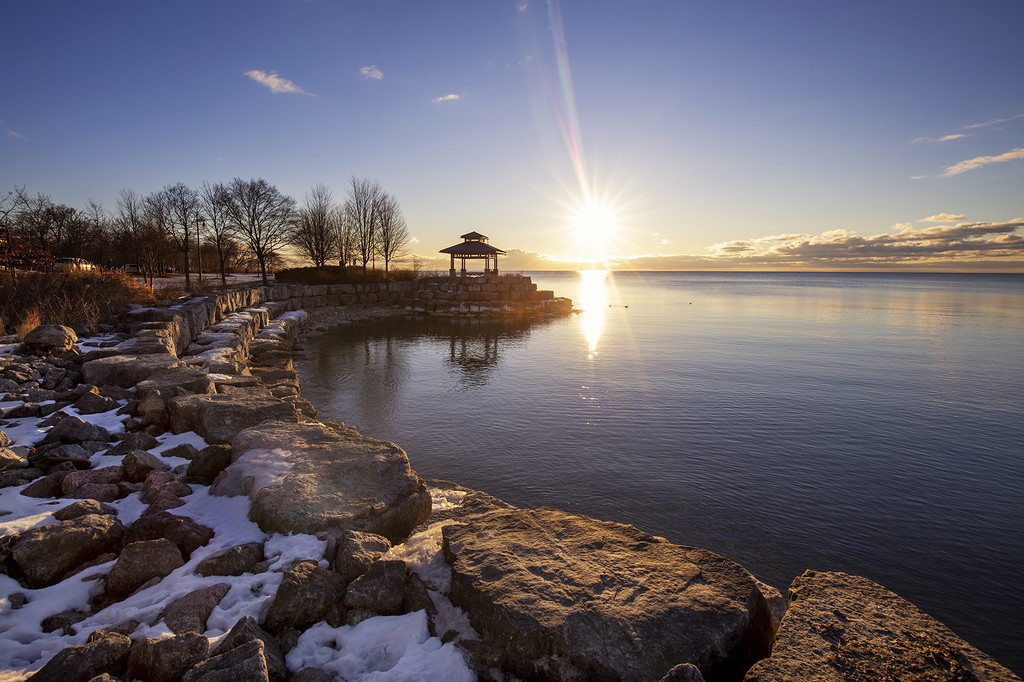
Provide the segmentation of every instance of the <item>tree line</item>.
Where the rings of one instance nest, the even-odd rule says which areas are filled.
[[[342,201],[336,201],[330,188],[319,182],[307,192],[301,205],[266,180],[236,178],[226,183],[203,182],[198,188],[176,182],[146,196],[130,189],[121,189],[111,211],[91,199],[83,210],[57,203],[44,193],[31,194],[23,187],[16,187],[0,197],[0,265],[12,268],[46,269],[58,257],[82,258],[106,268],[134,263],[152,284],[153,277],[180,268],[189,287],[193,270],[201,272],[202,264],[214,262],[224,284],[228,271],[258,269],[265,284],[288,246],[319,268],[336,259],[342,266],[376,267],[377,260],[383,261],[385,273],[396,259],[403,257],[411,236],[398,199],[374,180],[352,177]]]

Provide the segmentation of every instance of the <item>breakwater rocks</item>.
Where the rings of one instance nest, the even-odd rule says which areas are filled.
[[[488,274],[479,276],[453,276],[421,278],[417,280],[411,297],[399,299],[398,304],[414,312],[442,316],[516,317],[529,315],[568,314],[572,309],[572,301],[566,298],[556,297],[552,291],[539,290],[529,276]]]
[[[271,288],[182,301],[176,305],[133,311],[120,334],[80,341],[66,328],[41,329],[17,355],[0,355],[0,679],[73,680],[354,680],[383,675],[389,679],[692,680],[1008,680],[1019,679],[900,597],[861,577],[807,571],[794,581],[787,599],[726,558],[697,548],[679,546],[632,528],[550,509],[521,509],[452,483],[419,479],[399,446],[362,436],[342,423],[319,421],[315,408],[302,398],[290,351],[313,303],[331,294]]]

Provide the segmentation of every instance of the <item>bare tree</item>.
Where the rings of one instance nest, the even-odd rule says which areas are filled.
[[[23,236],[27,240],[36,242],[40,250],[49,253],[53,236],[54,228],[50,211],[53,203],[48,195],[41,193],[31,196],[22,187],[15,190],[20,208],[16,216],[16,223],[17,229]]]
[[[305,196],[305,203],[298,211],[295,227],[290,236],[290,241],[317,267],[323,267],[336,250],[338,242],[337,216],[334,207],[334,200],[331,190],[322,183],[316,183]]]
[[[168,244],[169,238],[170,209],[165,193],[161,191],[145,197],[140,245],[140,249],[148,253],[153,265],[151,272],[155,274],[162,274],[165,270],[169,254]]]
[[[367,263],[376,257],[377,241],[379,198],[384,193],[378,182],[363,178],[352,177],[348,196],[344,204],[344,219],[352,230],[354,241],[354,249],[365,272]]]
[[[17,209],[19,204],[18,199],[23,190],[16,187],[0,197],[0,258],[3,266],[9,269],[12,274],[15,272],[13,254],[14,245],[10,227],[12,213]]]
[[[334,220],[337,231],[337,251],[341,266],[345,267],[350,264],[354,264],[356,251],[356,242],[354,224],[348,219],[344,205],[336,207]]]
[[[103,208],[102,204],[90,198],[81,214],[88,226],[89,244],[93,261],[105,267],[113,266],[112,250],[114,243],[111,218],[107,211]]]
[[[397,198],[389,193],[383,191],[378,199],[377,217],[378,223],[377,236],[377,251],[384,261],[386,274],[389,269],[389,262],[405,254],[404,249],[410,238],[408,227]]]
[[[166,207],[166,224],[167,232],[180,252],[182,253],[186,288],[191,288],[190,275],[190,253],[194,234],[193,227],[197,228],[197,219],[199,215],[199,197],[195,190],[180,182],[166,187],[161,191]]]
[[[268,284],[267,270],[279,249],[286,245],[294,218],[295,200],[282,192],[262,178],[249,180],[234,178],[227,188],[229,200],[227,211],[232,228],[237,236],[249,247],[259,266],[263,283]]]
[[[207,241],[215,246],[217,254],[222,284],[226,284],[226,270],[232,254],[237,251],[237,247],[232,238],[231,223],[228,208],[231,200],[227,189],[223,183],[211,184],[204,180],[199,191],[202,208],[208,218],[207,229]]]

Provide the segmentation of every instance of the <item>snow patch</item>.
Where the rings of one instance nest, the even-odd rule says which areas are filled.
[[[286,661],[289,670],[296,672],[307,667],[321,668],[336,678],[354,682],[421,680],[430,679],[451,682],[472,682],[477,678],[467,664],[462,654],[453,643],[442,644],[440,639],[429,636],[425,610],[398,616],[381,616],[368,619],[355,626],[332,628],[325,623],[319,623],[303,633],[295,647],[287,654]]]

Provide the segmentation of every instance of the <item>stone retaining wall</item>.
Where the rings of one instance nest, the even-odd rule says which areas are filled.
[[[539,290],[530,277],[516,274],[489,274],[477,276],[452,276],[421,278],[416,281],[412,296],[399,299],[398,304],[414,312],[442,316],[520,317],[529,315],[564,314],[571,312],[573,302],[566,298],[556,298],[553,291]]]

